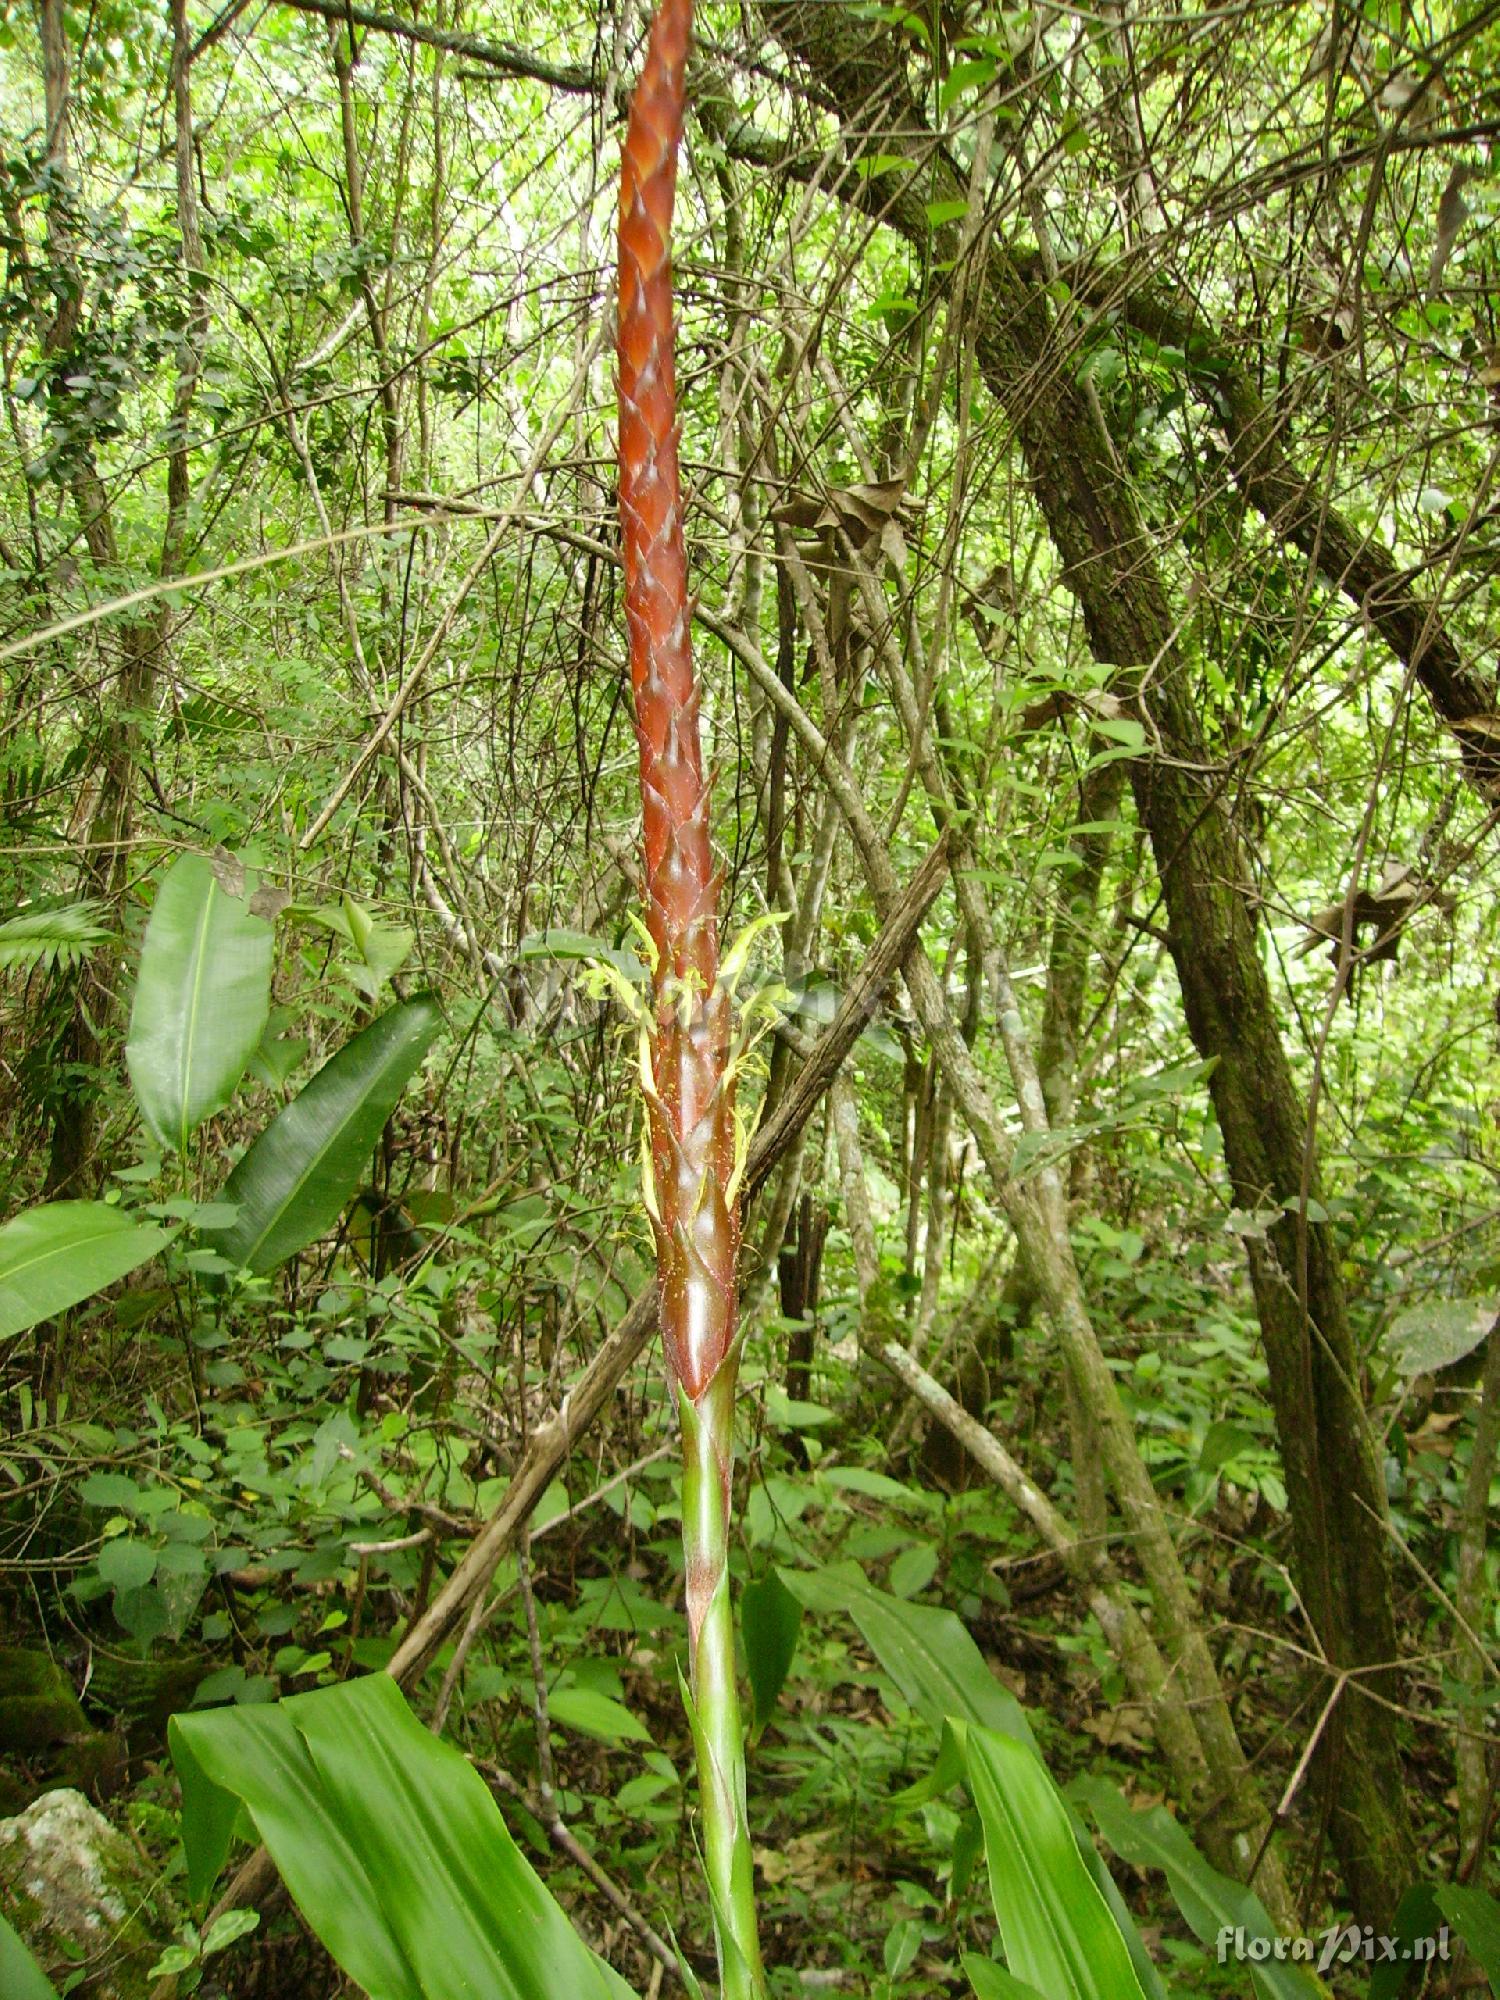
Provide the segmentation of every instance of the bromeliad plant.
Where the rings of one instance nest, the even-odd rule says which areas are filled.
[[[751,2000],[765,1990],[757,1938],[727,1559],[739,1338],[737,1327],[738,1181],[743,1142],[734,1107],[736,1060],[731,1049],[732,969],[719,963],[718,893],[700,736],[678,454],[670,242],[693,0],[662,0],[628,121],[620,192],[618,357],[619,479],[631,669],[639,756],[653,1004],[642,1026],[642,1085],[648,1112],[643,1181],[657,1249],[660,1320],[667,1364],[680,1412],[683,1453],[683,1531],[690,1654],[689,1710],[700,1779],[702,1840],[725,2000]]]

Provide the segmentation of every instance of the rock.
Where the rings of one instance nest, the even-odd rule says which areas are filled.
[[[79,1792],[55,1789],[42,1795],[20,1814],[0,1822],[0,1909],[56,1985],[82,1970],[87,1976],[72,1990],[90,2000],[145,2000],[153,1982],[147,1977],[168,1926],[154,1936],[153,1876],[132,1846]]]

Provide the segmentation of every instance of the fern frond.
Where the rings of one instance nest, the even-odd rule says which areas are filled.
[[[0,970],[71,969],[113,935],[102,920],[104,906],[90,898],[73,904],[24,910],[0,923]]]

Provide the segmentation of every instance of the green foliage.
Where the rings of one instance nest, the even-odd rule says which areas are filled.
[[[1346,1294],[1385,1490],[1398,1616],[1392,1720],[1428,1881],[1393,1926],[1494,1957],[1485,1888],[1453,1886],[1455,1749],[1492,1733],[1500,1564],[1465,1542],[1490,1302],[1497,1299],[1493,22],[1478,13],[1295,5],[1219,22],[1115,9],[1109,18],[864,6],[861,62],[901,71],[901,130],[865,150],[761,18],[702,12],[683,184],[681,450],[728,934],[785,912],[756,955],[798,995],[790,1035],[766,1045],[779,1097],[880,927],[857,851],[814,756],[749,674],[763,660],[850,765],[899,879],[945,810],[926,796],[929,750],[959,788],[963,871],[922,928],[1030,1197],[1044,1165],[1067,1181],[1069,1247],[1311,1930],[1354,1916],[1323,1833],[1326,1777],[1300,1761],[1321,1705],[1251,1268],[1263,1286],[1278,1236],[1326,1230]],[[625,1004],[601,1005],[576,976],[602,958],[636,991],[636,781],[613,546],[614,424],[582,346],[599,327],[609,148],[599,149],[596,23],[501,4],[459,54],[292,10],[246,10],[194,48],[190,87],[201,277],[187,272],[168,13],[127,0],[69,10],[67,156],[48,157],[38,12],[0,18],[0,1625],[54,1663],[44,1713],[74,1739],[0,1749],[0,1811],[55,1783],[92,1783],[171,1876],[176,1782],[161,1758],[165,1714],[230,1703],[237,1716],[377,1670],[503,1499],[548,1423],[650,1274]],[[871,2000],[975,1991],[1060,1999],[1001,1963],[982,1865],[984,1833],[947,1717],[1032,1734],[1136,1974],[1193,1995],[1287,1990],[1294,1968],[1205,1960],[1205,1924],[1263,1921],[1197,1852],[1167,1764],[1105,1632],[1015,1502],[983,1482],[860,1356],[894,1333],[1003,1441],[1077,1530],[1099,1497],[1056,1343],[1013,1262],[1003,1194],[896,983],[843,1070],[860,1173],[844,1171],[836,1120],[809,1126],[791,1227],[747,1315],[732,1555],[754,1743],[747,1758],[775,2000],[835,1976]],[[673,1439],[657,1361],[642,1358],[530,1516],[534,1613],[552,1722],[544,1744],[518,1573],[509,1558],[458,1663],[454,1637],[410,1698],[449,1742],[501,1773],[509,1823],[531,1864],[640,1990],[650,1962],[593,1880],[546,1834],[550,1812],[704,1980]],[[1210,949],[1162,907],[1185,864],[1146,837],[1151,784],[1190,771],[1238,842],[1215,911],[1242,895],[1302,1104],[1311,1198],[1281,1201],[1232,1174],[1173,952]],[[1107,437],[1141,530],[1119,557],[1119,593],[1160,593],[1172,645],[1095,659],[1015,414],[1061,383]],[[180,1990],[245,1984],[272,2000],[325,2000],[322,1972],[288,1959],[290,1918],[229,1943],[186,1924],[156,1941]],[[1010,960],[1018,1018],[1065,1100],[1055,1131],[1025,1131],[984,933]],[[1299,545],[1291,484],[1263,512],[1234,467],[1246,435],[1307,483],[1313,528]],[[1202,753],[1183,760],[1148,721],[1147,695],[1178,667]],[[1165,1630],[1111,1492],[1103,1530],[1121,1598]],[[1328,910],[1409,892],[1394,937],[1361,916],[1336,992]],[[402,1085],[353,1054],[375,1032],[423,1046]],[[1046,335],[1011,408],[995,390],[1007,347]],[[1483,698],[1456,729],[1429,690],[1463,669]],[[1409,592],[1415,675],[1378,623]],[[453,1032],[424,1042],[408,998],[427,989]],[[1346,573],[1326,539],[1340,514],[1361,564]],[[1404,1967],[1370,1967],[1371,2000],[1394,2000]],[[805,152],[806,179],[766,169],[778,148]]]
[[[143,942],[125,1058],[141,1115],[157,1143],[182,1152],[203,1120],[224,1109],[260,1041],[269,1013],[273,944],[272,927],[219,887],[212,864],[204,856],[181,855],[161,883]]]
[[[1003,1965],[970,1953],[964,1956],[963,1967],[978,2000],[1043,2000],[1036,1988],[1016,1978]]]
[[[1072,1782],[1069,1795],[1091,1812],[1104,1840],[1119,1859],[1135,1867],[1163,1869],[1176,1904],[1201,1942],[1211,1946],[1223,1929],[1238,1930],[1248,1939],[1275,1940],[1276,1931],[1254,1891],[1209,1866],[1179,1822],[1161,1805],[1134,1811],[1116,1786],[1101,1778],[1086,1776]],[[1249,1978],[1261,2000],[1317,2000],[1327,1989],[1298,1963],[1248,1961]]]
[[[558,1688],[549,1695],[548,1708],[551,1719],[566,1728],[575,1730],[609,1744],[651,1741],[650,1731],[622,1703],[594,1689],[574,1686]]]
[[[510,1838],[493,1798],[464,1758],[420,1727],[390,1679],[376,1675],[268,1707],[179,1716],[172,1723],[172,1750],[183,1785],[183,1836],[193,1894],[204,1901],[227,1858],[237,1813],[243,1805],[304,1915],[350,1977],[381,2000],[463,2000],[480,1992],[500,2000],[547,2000],[562,1990],[586,2000],[626,2000],[630,1990],[581,1941]]]
[[[1458,1301],[1435,1302],[1409,1307],[1394,1316],[1384,1336],[1384,1347],[1401,1374],[1411,1376],[1448,1368],[1470,1354],[1486,1338],[1500,1316],[1500,1298],[1490,1297]]]
[[[1057,2000],[1144,2000],[1126,1945],[1102,1896],[1080,1857],[1065,1806],[1035,1752],[1015,1737],[976,1727],[965,1732],[965,1763],[983,1825],[992,1896],[1009,1967],[1021,1979]]]
[[[1436,1906],[1469,1948],[1493,1988],[1500,1982],[1500,1901],[1483,1889],[1451,1883],[1435,1889],[1434,1896]]]
[[[332,1056],[250,1147],[224,1184],[223,1199],[237,1206],[234,1222],[209,1234],[225,1260],[257,1274],[270,1271],[331,1229],[362,1179],[379,1134],[443,1024],[437,1000],[424,994],[388,1010]]]
[[[10,1924],[0,1914],[0,1986],[9,2000],[57,2000],[56,1990],[46,1978]]]
[[[168,1946],[151,1969],[149,1976],[155,1978],[171,1977],[178,1982],[179,1990],[193,1991],[202,1976],[203,1967],[209,1960],[258,1928],[260,1913],[248,1908],[233,1908],[225,1911],[211,1921],[205,1932],[190,1923],[182,1927],[179,1942]]]
[[[0,969],[66,971],[81,963],[112,935],[103,918],[103,906],[93,899],[49,908],[25,911],[0,922]]]
[[[160,1252],[169,1241],[169,1232],[153,1224],[137,1222],[128,1212],[104,1202],[49,1203],[20,1214],[0,1228],[0,1339],[7,1338],[68,1309],[122,1278]]]
[[[965,1771],[965,1732],[977,1728],[1017,1743],[1041,1769],[1039,1747],[1026,1713],[988,1669],[971,1635],[954,1613],[908,1603],[870,1586],[854,1564],[838,1564],[816,1573],[785,1572],[783,1581],[809,1608],[848,1614],[903,1696],[943,1735],[937,1769],[919,1788],[919,1796],[940,1792]],[[1118,1890],[1079,1820],[1059,1805],[1069,1824],[1076,1860],[1107,1909],[1133,1969],[1131,1977],[1149,2000],[1163,2000],[1162,1987]]]
[[[906,1699],[937,1729],[953,1717],[1006,1732],[1034,1748],[1034,1739],[1021,1707],[993,1677],[961,1622],[953,1612],[909,1603],[872,1587],[855,1564],[846,1562],[815,1572],[779,1571],[780,1580],[789,1593],[809,1610],[850,1616]]]
[[[341,967],[360,996],[372,1005],[410,955],[417,935],[412,927],[392,925],[382,921],[346,892],[340,903],[306,909],[292,904],[285,914],[290,918],[301,917],[327,930],[345,946]]]
[[[775,1711],[776,1704],[795,1656],[802,1615],[801,1604],[774,1569],[746,1584],[739,1602],[740,1627],[752,1693],[751,1730],[752,1741],[764,1730]]]

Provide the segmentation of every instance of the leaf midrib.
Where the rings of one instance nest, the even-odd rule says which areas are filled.
[[[244,1254],[243,1261],[247,1268],[303,1190],[307,1187],[318,1167],[334,1144],[338,1135],[353,1119],[361,1104],[374,1094],[375,1084],[385,1076],[404,1043],[408,1022],[402,1021],[402,1036],[386,1054],[374,1079],[345,1116],[333,1127],[308,1163],[304,1172],[297,1177],[285,1200],[277,1205],[272,1217]],[[330,1059],[330,1064],[337,1061],[342,1050]]]
[[[203,969],[207,960],[205,940],[211,925],[217,883],[210,870],[199,923],[195,950],[192,959],[186,1030],[182,1040],[179,1100],[179,1150],[185,1157],[192,1126],[190,1119],[191,1097],[191,1081],[203,982]]]

